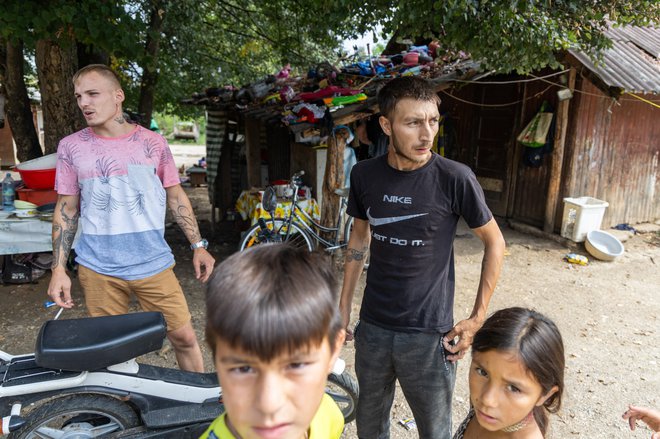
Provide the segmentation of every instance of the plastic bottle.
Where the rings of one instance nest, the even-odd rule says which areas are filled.
[[[2,182],[2,200],[3,210],[7,211],[11,211],[15,209],[14,205],[15,195],[15,185],[10,173],[7,173],[5,177]]]

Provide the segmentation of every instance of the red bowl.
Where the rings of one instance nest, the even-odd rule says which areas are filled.
[[[23,170],[17,167],[16,169],[21,176],[21,178],[26,186],[31,189],[54,189],[56,170],[55,168],[38,170]]]
[[[44,189],[36,190],[28,188],[17,188],[16,192],[18,199],[36,204],[37,206],[41,206],[46,204],[55,203],[57,200],[58,196],[57,192],[51,189]]]

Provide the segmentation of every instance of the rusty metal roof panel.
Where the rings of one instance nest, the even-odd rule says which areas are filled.
[[[613,42],[612,47],[604,51],[602,63],[596,64],[584,52],[570,51],[574,56],[589,69],[601,78],[608,86],[621,88],[626,91],[640,93],[651,93],[656,94],[660,93],[660,28],[627,26],[620,28],[612,28],[605,33]]]
[[[657,28],[647,27],[626,26],[619,28],[612,28],[605,32],[610,39],[620,41],[631,41],[657,59],[660,58],[660,29]]]

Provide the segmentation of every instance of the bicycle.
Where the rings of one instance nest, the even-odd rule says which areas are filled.
[[[335,193],[340,196],[340,213],[334,227],[325,227],[317,222],[299,206],[299,200],[298,191],[302,185],[302,177],[305,171],[300,171],[291,176],[290,187],[293,191],[291,198],[291,208],[288,214],[282,218],[274,218],[274,212],[278,201],[273,187],[267,187],[262,197],[262,206],[272,217],[268,220],[262,219],[248,230],[242,239],[239,247],[241,251],[247,248],[264,243],[283,242],[299,247],[305,247],[312,252],[320,243],[328,253],[346,247],[349,240],[353,222],[353,218],[349,216],[342,226],[342,220],[345,214],[348,203],[348,188],[336,189]],[[321,236],[321,232],[334,233],[329,240]]]

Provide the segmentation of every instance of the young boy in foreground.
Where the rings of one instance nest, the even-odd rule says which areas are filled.
[[[259,246],[234,254],[217,267],[208,283],[206,300],[207,312],[206,337],[214,355],[214,361],[222,389],[226,413],[216,419],[200,439],[250,439],[254,438],[283,439],[334,439],[340,437],[344,425],[342,413],[332,399],[324,393],[327,377],[337,359],[345,337],[337,307],[337,285],[328,260],[321,255],[279,244]]]

